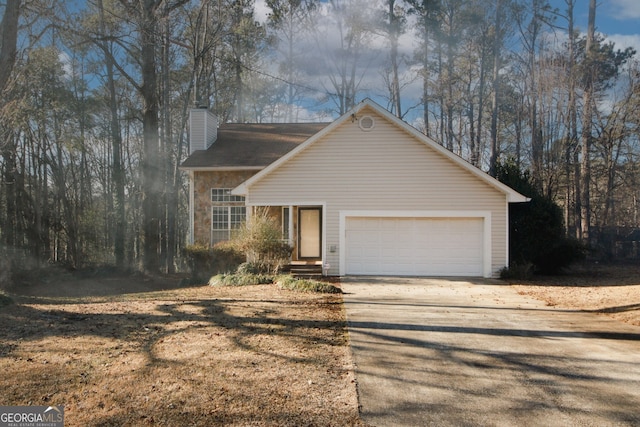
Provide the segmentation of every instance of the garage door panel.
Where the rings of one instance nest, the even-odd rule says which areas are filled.
[[[383,218],[349,217],[346,221],[346,274],[414,275],[465,276],[483,276],[483,218]]]

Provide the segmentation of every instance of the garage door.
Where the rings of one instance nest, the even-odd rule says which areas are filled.
[[[414,275],[437,276],[483,276],[483,218],[411,218],[347,217],[346,222],[346,273],[357,275]]]

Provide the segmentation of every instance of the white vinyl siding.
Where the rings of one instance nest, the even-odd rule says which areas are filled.
[[[363,132],[358,125],[348,120],[284,164],[253,184],[248,190],[247,205],[272,205],[323,204],[323,244],[325,248],[335,246],[337,251],[326,251],[324,261],[331,264],[330,274],[340,274],[340,212],[353,210],[388,211],[462,211],[469,210],[490,212],[491,246],[491,274],[495,275],[507,262],[507,202],[504,194],[378,114],[372,109],[366,108],[361,114],[375,117],[375,129]]]

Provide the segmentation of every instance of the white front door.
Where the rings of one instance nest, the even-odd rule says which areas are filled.
[[[321,216],[321,208],[305,208],[301,207],[298,211],[299,235],[298,247],[299,249],[299,258],[312,259],[321,259],[321,225],[322,221]]]

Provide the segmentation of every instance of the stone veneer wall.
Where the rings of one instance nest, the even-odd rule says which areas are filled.
[[[194,189],[195,193],[194,202],[194,242],[200,244],[209,245],[211,236],[211,188],[234,188],[255,174],[258,171],[221,171],[219,172],[194,172]]]

